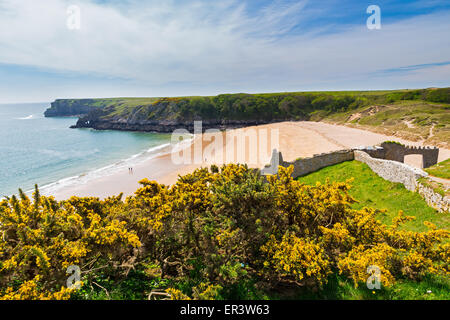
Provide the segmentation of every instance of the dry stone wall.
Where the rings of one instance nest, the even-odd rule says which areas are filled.
[[[301,176],[314,172],[322,168],[332,165],[338,164],[347,161],[354,160],[354,154],[353,150],[343,150],[315,155],[312,157],[305,158],[301,158],[295,161],[291,162],[280,161],[280,165],[284,167],[288,167],[292,165],[294,168],[292,176],[295,178]],[[282,159],[282,156],[279,158]]]
[[[442,196],[441,194],[437,193],[431,188],[419,183],[417,191],[422,196],[429,206],[433,207],[434,208],[440,212],[450,212],[450,198],[447,196]]]
[[[373,158],[364,151],[354,150],[355,160],[357,160],[367,164],[371,169],[381,177],[386,180],[393,182],[402,183],[407,189],[411,191],[415,191],[418,185],[417,179],[427,176],[428,174],[422,170],[418,169],[397,161],[380,159]]]
[[[285,167],[293,166],[294,168],[292,175],[295,178],[314,172],[322,168],[347,161],[356,160],[365,163],[377,174],[385,180],[397,183],[402,183],[409,191],[417,191],[425,200],[430,206],[441,212],[448,212],[450,208],[450,201],[449,197],[444,197],[430,188],[419,183],[420,178],[428,176],[428,174],[422,170],[397,161],[374,158],[366,152],[359,150],[344,150],[321,154],[306,158],[301,158],[295,161],[291,162],[284,161],[281,153],[274,150],[272,158],[271,165],[261,170],[261,174],[265,175],[270,174],[276,174],[278,165]],[[381,150],[375,150],[376,154]]]

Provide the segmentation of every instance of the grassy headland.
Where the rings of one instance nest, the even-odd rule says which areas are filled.
[[[401,135],[413,140],[425,140],[431,144],[438,144],[447,146],[450,139],[450,88],[434,89],[381,91],[293,92],[289,93],[241,94],[223,94],[216,96],[163,98],[126,98],[70,100],[56,100],[47,112],[49,116],[81,113],[88,114],[85,118],[80,119],[79,125],[101,129],[105,128],[129,130],[146,130],[145,124],[166,121],[185,123],[195,120],[212,121],[242,121],[244,126],[246,121],[272,122],[290,120],[301,120],[324,121],[361,126],[373,130],[381,130],[385,133]]]

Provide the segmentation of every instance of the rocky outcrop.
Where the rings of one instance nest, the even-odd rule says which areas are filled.
[[[150,132],[171,133],[175,130],[180,129],[184,129],[194,134],[194,120],[185,121],[173,120],[144,120],[137,118],[126,118],[120,117],[102,118],[102,111],[100,110],[91,112],[86,116],[80,118],[74,126],[70,128],[92,128],[98,130],[111,130],[134,131]],[[209,129],[217,129],[222,130],[239,128],[277,122],[276,120],[272,121],[246,120],[202,120],[202,132]]]
[[[95,108],[93,99],[58,99],[51,103],[51,107],[47,109],[44,113],[45,117],[53,117],[74,116],[80,116],[85,115]]]
[[[221,130],[238,128],[283,121],[288,119],[254,120],[243,120],[238,117],[232,120],[213,119],[199,119],[201,117],[188,113],[184,116],[183,107],[185,114],[189,107],[187,99],[171,99],[167,98],[154,102],[145,102],[141,105],[128,105],[126,99],[75,99],[57,100],[51,104],[51,108],[47,109],[45,113],[45,117],[66,116],[78,116],[79,120],[70,128],[90,128],[98,130],[113,130],[150,132],[171,133],[175,130],[180,129],[185,129],[192,133],[194,132],[194,121],[198,120],[202,120],[202,131],[210,129],[217,129]]]

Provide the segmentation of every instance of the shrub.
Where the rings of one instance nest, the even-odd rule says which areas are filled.
[[[242,289],[254,296],[253,291],[274,289],[280,284],[318,288],[326,284],[331,273],[340,273],[358,284],[365,281],[367,267],[376,264],[381,270],[382,285],[388,286],[405,277],[417,280],[429,274],[449,275],[449,246],[443,242],[450,234],[429,224],[426,232],[401,231],[402,224],[412,218],[400,213],[391,226],[387,226],[375,219],[376,211],[372,209],[353,210],[349,207],[355,200],[348,195],[349,184],[345,183],[328,183],[307,186],[291,178],[293,168],[280,168],[278,175],[268,177],[267,182],[254,171],[242,165],[228,165],[213,170],[201,169],[180,178],[176,184],[170,187],[146,180],[141,181],[142,186],[134,195],[122,200],[121,196],[105,199],[73,197],[69,200],[57,202],[53,197],[42,197],[36,187],[33,202],[20,191],[20,199],[13,197],[0,202],[0,298],[5,299],[44,299],[87,298],[100,295],[89,294],[90,287],[107,292],[116,286],[135,293],[121,293],[119,298],[144,297],[153,289],[165,289],[172,299],[231,299],[243,296]],[[66,268],[72,264],[81,267],[83,288],[78,291],[66,288]],[[129,277],[140,277],[138,282]],[[147,280],[148,285],[140,285]]]

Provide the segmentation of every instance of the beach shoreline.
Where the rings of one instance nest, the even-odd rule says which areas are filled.
[[[170,185],[176,183],[178,176],[188,174],[201,167],[209,167],[213,164],[218,165],[235,161],[227,161],[226,154],[230,146],[225,136],[227,134],[235,135],[240,137],[256,132],[267,131],[270,138],[271,132],[278,131],[279,143],[276,148],[282,152],[284,160],[292,161],[300,157],[309,157],[317,154],[345,149],[356,148],[363,146],[372,146],[388,140],[395,140],[408,145],[421,146],[421,142],[414,142],[369,131],[349,127],[318,122],[299,121],[299,122],[286,121],[282,122],[229,130],[222,132],[223,137],[222,150],[216,149],[214,155],[221,152],[223,157],[203,157],[218,137],[212,138],[213,134],[206,133],[201,135],[197,135],[193,138],[188,147],[180,148],[182,154],[188,151],[191,156],[191,163],[176,163],[172,156],[172,148],[155,156],[150,157],[133,166],[132,174],[125,168],[82,184],[66,186],[49,193],[44,190],[43,195],[53,195],[58,200],[65,200],[72,196],[105,198],[123,193],[124,196],[132,195],[140,186],[138,182],[143,179],[154,180],[162,184]],[[262,140],[258,136],[256,149],[247,139],[244,153],[246,162],[253,168],[261,168],[269,162],[271,151],[270,142],[261,144]],[[440,149],[439,162],[450,158],[450,149]],[[255,150],[264,156],[248,162]],[[202,156],[194,162],[195,149],[200,147]],[[233,145],[231,158],[238,159],[237,146]]]

